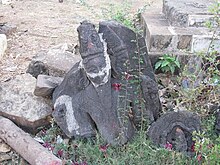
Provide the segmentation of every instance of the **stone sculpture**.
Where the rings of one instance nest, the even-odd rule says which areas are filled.
[[[73,66],[71,70],[66,75],[61,83],[55,90],[53,94],[54,111],[53,114],[54,119],[67,136],[72,137],[90,137],[95,136],[97,129],[104,139],[109,143],[117,145],[122,145],[129,141],[133,136],[140,120],[142,116],[147,117],[147,111],[153,114],[150,120],[154,120],[159,117],[160,105],[159,98],[157,92],[158,89],[153,90],[149,90],[150,87],[154,88],[156,84],[152,68],[149,59],[145,43],[143,39],[131,30],[116,22],[110,21],[100,22],[99,27],[99,33],[95,30],[95,26],[87,21],[83,21],[77,30],[79,35],[79,40],[80,46],[79,51],[83,60]],[[134,103],[139,99],[150,99],[146,96],[149,94],[151,99],[146,101],[144,110],[141,110],[140,104]],[[135,91],[147,88],[143,94],[135,95]],[[136,59],[143,58],[142,64]],[[145,84],[146,80],[153,83]],[[139,56],[135,52],[140,51]],[[140,87],[138,84],[143,80]]]
[[[151,125],[148,131],[148,135],[152,141],[162,147],[166,147],[166,144],[170,144],[172,145],[172,149],[174,149],[181,152],[188,152],[188,153],[192,152],[192,147],[194,144],[192,139],[192,135],[193,131],[200,131],[200,120],[199,116],[190,112],[186,111],[179,111],[177,112],[169,112],[160,117],[158,120]]]

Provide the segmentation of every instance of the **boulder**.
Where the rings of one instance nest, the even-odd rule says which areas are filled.
[[[39,74],[43,74],[58,77],[62,77],[70,70],[73,65],[81,60],[81,58],[80,56],[75,54],[74,52],[75,48],[72,47],[74,46],[64,43],[66,44],[60,44],[53,47],[48,51],[46,52],[42,51],[35,55],[32,60],[28,67],[27,72],[34,76],[36,79]]]
[[[5,34],[0,34],[0,59],[3,57],[5,52],[7,48],[7,39]]]
[[[36,80],[29,74],[22,74],[24,75],[19,75],[9,81],[0,83],[0,115],[6,117],[10,119],[27,130],[32,132],[36,132],[38,127],[43,126],[50,123],[48,122],[47,117],[51,115],[52,111],[51,101],[43,98],[41,97],[34,96],[33,91],[35,87]]]
[[[201,127],[200,125],[201,125],[200,117],[197,115],[188,111],[179,111],[177,112],[169,112],[163,115],[155,122],[151,125],[147,133],[150,138],[153,142],[161,147],[166,147],[167,144],[171,145],[173,149],[182,152],[192,152],[192,147],[194,144],[192,138],[192,133],[195,131],[200,131]]]

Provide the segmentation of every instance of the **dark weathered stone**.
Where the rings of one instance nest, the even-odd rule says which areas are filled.
[[[126,105],[131,105],[133,106],[124,109],[131,109],[132,114],[135,125],[139,123],[143,116],[146,117],[148,114],[149,107],[145,107],[145,110],[142,110],[139,106],[140,102],[136,101],[142,99],[142,96],[134,92],[140,91],[139,86],[140,88],[140,79],[139,75],[141,74],[147,76],[155,82],[155,79],[152,67],[149,58],[144,38],[130,29],[114,21],[104,21],[99,23],[99,33],[103,33],[103,37],[107,43],[108,50],[108,54],[110,55],[112,70],[112,82],[114,82],[113,79],[125,86],[126,90],[120,90],[120,98],[122,95],[124,100],[130,100]],[[160,102],[154,109],[157,113],[159,112]],[[120,99],[120,103],[124,105],[123,101]],[[143,85],[142,88],[146,88]],[[155,90],[158,91],[157,87]]]
[[[36,85],[34,92],[35,95],[37,96],[48,97],[52,96],[54,89],[62,82],[63,78],[58,77],[54,77],[46,75],[38,75]]]
[[[77,30],[79,34],[79,40],[80,46],[79,51],[82,57],[82,61],[74,65],[71,70],[67,73],[62,82],[55,90],[53,94],[54,110],[53,115],[57,123],[66,134],[70,137],[74,136],[85,137],[95,136],[96,127],[103,137],[108,143],[115,144],[124,144],[134,136],[136,123],[143,115],[139,106],[135,102],[142,97],[140,92],[139,96],[133,92],[138,90],[138,84],[140,88],[138,74],[145,74],[151,81],[155,82],[153,70],[150,64],[145,43],[143,38],[124,26],[116,22],[112,21],[100,22],[99,35],[96,31],[94,25],[86,21],[83,21]],[[145,105],[150,106],[154,104],[155,116],[159,116],[158,115],[160,104],[156,105],[156,102]],[[154,90],[149,91],[150,97],[156,97]],[[143,82],[142,86],[148,88],[147,84]],[[155,83],[151,83],[151,87],[154,87]],[[141,57],[141,62],[137,59]],[[146,107],[145,114],[148,109]]]
[[[142,90],[143,92],[143,96],[145,101],[145,105],[147,112],[149,120],[151,123],[155,121],[159,118],[159,114],[161,110],[161,106],[158,91],[158,87],[156,82],[148,76],[143,76],[142,74],[141,78],[142,82],[141,83]]]
[[[191,152],[191,148],[193,144],[192,137],[193,130],[194,131],[200,131],[200,120],[199,116],[190,112],[186,111],[180,111],[176,112],[169,112],[160,117],[158,120],[151,125],[148,131],[148,135],[153,142],[158,145],[162,147],[165,147],[167,143],[168,143],[172,144],[173,148],[174,149],[183,152]]]
[[[32,61],[29,65],[27,70],[26,73],[28,73],[32,75],[33,77],[37,78],[38,75],[43,74],[47,75],[49,74],[49,70],[48,69],[43,62],[39,61]]]

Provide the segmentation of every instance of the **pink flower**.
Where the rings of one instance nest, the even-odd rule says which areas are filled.
[[[194,141],[191,147],[191,152],[195,152],[195,143]]]
[[[121,84],[117,83],[116,83],[112,84],[112,85],[114,89],[114,90],[119,91],[121,87]]]
[[[99,146],[99,150],[104,153],[106,152],[109,145],[110,144],[105,144],[107,145],[103,145]]]
[[[43,145],[42,143],[43,147],[48,148],[52,147],[51,146],[51,144],[49,142],[45,142]]]
[[[200,162],[202,159],[202,154],[199,154],[197,157],[198,162]]]
[[[88,165],[87,162],[83,162],[79,165]]]
[[[49,151],[53,151],[54,149],[54,147],[48,142],[44,142],[46,143],[42,144],[43,147],[48,148]]]
[[[57,155],[60,157],[64,156],[63,155],[63,150],[61,149],[57,151]]]
[[[165,144],[165,148],[169,150],[172,150],[172,144],[168,142]]]

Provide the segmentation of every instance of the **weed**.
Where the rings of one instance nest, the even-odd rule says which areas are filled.
[[[155,64],[155,70],[160,69],[161,69],[162,72],[167,73],[171,73],[173,75],[176,69],[179,68],[180,68],[180,64],[177,58],[173,56],[168,55],[170,54],[165,54],[161,57],[159,57],[159,61]]]

